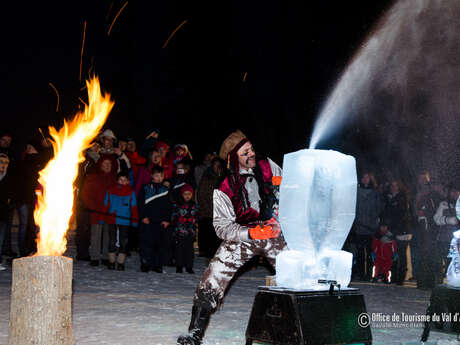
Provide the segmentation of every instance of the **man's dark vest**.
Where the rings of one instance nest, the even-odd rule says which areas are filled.
[[[219,190],[225,193],[231,201],[236,215],[236,223],[243,225],[247,225],[259,221],[271,219],[274,206],[278,201],[275,195],[275,188],[272,183],[272,179],[273,175],[271,169],[270,163],[265,159],[258,161],[254,171],[255,178],[259,186],[259,194],[261,198],[260,212],[258,212],[250,206],[245,206],[242,197],[241,193],[244,193],[243,197],[245,197],[248,201],[248,193],[245,187],[247,176],[235,175],[225,178],[219,188]],[[239,179],[240,185],[231,182],[232,177],[234,180]]]

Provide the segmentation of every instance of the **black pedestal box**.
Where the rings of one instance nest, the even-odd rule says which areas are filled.
[[[358,289],[349,288],[341,290],[336,290],[331,293],[327,291],[304,291],[290,290],[273,287],[259,287],[256,295],[246,333],[246,345],[251,345],[253,341],[257,341],[280,345],[307,345],[372,344],[372,338],[369,325],[361,327],[358,322],[359,315],[367,312],[363,296]]]
[[[430,304],[427,309],[426,315],[429,315],[431,318],[429,322],[426,321],[421,341],[427,341],[429,336],[430,330],[457,334],[457,339],[460,334],[460,288],[451,287],[446,285],[437,285],[432,291],[430,299]],[[436,314],[435,320],[433,322],[433,317]]]

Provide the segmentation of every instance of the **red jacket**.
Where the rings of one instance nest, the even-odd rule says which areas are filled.
[[[139,216],[137,207],[136,194],[130,185],[122,185],[118,184],[110,187],[106,194],[104,202],[104,213],[106,214],[104,222],[108,224],[112,224],[128,226],[130,225],[137,226]]]
[[[166,179],[170,179],[173,177],[174,173],[174,164],[172,160],[171,160],[167,157],[166,157],[162,159],[161,166],[163,167],[164,171],[164,178]]]
[[[99,224],[103,222],[105,217],[104,214],[104,200],[106,193],[110,187],[116,185],[116,173],[118,165],[117,164],[116,159],[111,156],[101,156],[98,161],[97,164],[96,172],[88,175],[84,183],[81,194],[81,197],[85,205],[90,211],[90,224]],[[105,159],[110,159],[112,162],[112,169],[108,174],[101,171],[101,164]]]
[[[372,239],[372,250],[376,255],[375,263],[377,266],[382,267],[385,271],[390,269],[393,261],[393,255],[397,250],[397,242],[390,237],[385,235],[379,238],[375,235]]]
[[[138,152],[130,152],[126,151],[125,153],[130,161],[132,166],[133,176],[134,180],[136,180],[140,168],[145,165],[146,161],[146,159],[140,155],[139,154]]]

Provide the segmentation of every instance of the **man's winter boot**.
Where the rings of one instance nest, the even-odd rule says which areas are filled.
[[[202,341],[205,331],[210,319],[211,311],[200,306],[193,305],[192,312],[191,320],[189,328],[189,333],[186,335],[180,336],[177,341],[177,345],[201,345]]]

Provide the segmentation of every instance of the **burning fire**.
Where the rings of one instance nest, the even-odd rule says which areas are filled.
[[[95,77],[86,82],[88,93],[88,105],[69,122],[64,121],[63,127],[58,131],[53,127],[49,127],[49,132],[53,139],[54,157],[40,173],[39,182],[44,192],[37,194],[37,206],[34,212],[35,223],[41,228],[37,242],[37,255],[46,255],[59,256],[65,252],[67,242],[65,236],[72,214],[74,198],[74,182],[78,173],[78,166],[84,159],[83,151],[89,147],[91,142],[98,134],[105,122],[114,104],[109,94],[102,95],[98,78]]]

